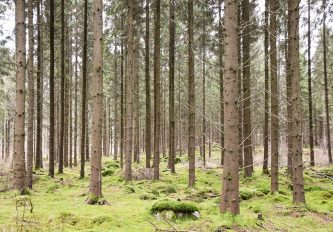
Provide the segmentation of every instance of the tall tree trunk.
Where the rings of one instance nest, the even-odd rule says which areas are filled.
[[[264,70],[265,76],[265,98],[264,129],[263,134],[264,144],[263,171],[264,175],[269,173],[268,168],[268,161],[269,157],[268,153],[269,139],[269,91],[269,67],[268,63],[269,59],[269,27],[268,23],[269,17],[269,0],[265,0],[265,18],[264,39],[264,46],[265,66]]]
[[[238,136],[239,149],[239,153],[238,151],[239,157],[239,165],[242,169],[244,165],[243,148],[244,144],[243,139],[243,105],[242,98],[243,100],[242,91],[242,67],[240,67],[238,73],[238,93],[239,97],[238,102],[239,100],[238,114],[238,118],[239,122],[238,126],[239,134],[238,132],[239,138]],[[241,59],[242,55],[241,54],[242,50],[241,47],[241,43],[242,31],[239,32],[238,41],[238,63],[241,64]],[[238,9],[237,16],[239,24],[239,26],[241,29],[244,25],[242,24],[241,17],[241,1],[238,1]]]
[[[86,92],[87,86],[86,88],[87,76],[87,21],[88,15],[87,11],[88,5],[88,0],[84,0],[84,19],[83,40],[83,44],[82,65],[82,90],[81,88],[82,93],[81,114],[81,136],[80,151],[81,155],[80,168],[80,178],[84,178],[85,172],[84,173],[85,159],[85,142],[87,134],[86,131],[86,120],[87,122],[86,114],[87,108],[86,110],[87,103],[86,105],[87,97]]]
[[[120,136],[120,165],[122,169],[123,167],[124,150],[125,136],[125,124],[124,126],[125,120],[125,92],[124,73],[124,39],[122,36],[121,41],[121,84],[120,82],[121,88],[121,105],[120,103],[121,109]],[[123,16],[122,14],[121,19],[121,28],[122,30],[124,29]]]
[[[160,0],[156,0],[154,3],[155,10],[154,8],[154,180],[159,180],[159,174],[160,154],[160,126],[161,112],[160,107],[161,103],[160,78]]]
[[[150,55],[149,36],[150,32],[149,19],[149,0],[146,0],[146,4],[145,9],[146,15],[145,24],[146,22],[145,41],[145,87],[146,103],[145,101],[146,107],[145,129],[145,143],[146,163],[146,168],[150,168],[151,152],[151,103],[150,82]]]
[[[43,142],[42,144],[43,139],[43,135],[42,131],[43,127],[43,72],[42,59],[43,55],[42,42],[42,18],[41,14],[42,0],[39,0],[37,4],[37,108],[36,117],[37,115],[36,129],[37,133],[36,138],[36,148],[35,169],[38,169],[37,170],[43,167],[43,162],[42,158],[43,148],[42,150]]]
[[[16,31],[16,68],[17,66],[16,75],[16,97],[15,101],[16,103],[15,110],[16,108],[15,121],[14,150],[13,164],[14,172],[14,188],[20,192],[24,191],[25,185],[25,178],[26,174],[25,167],[25,154],[24,150],[25,136],[24,130],[25,110],[25,68],[26,60],[25,62],[26,48],[25,15],[25,0],[17,0],[16,3],[15,13]]]
[[[120,123],[118,119],[118,100],[119,96],[118,91],[119,84],[118,83],[118,58],[117,41],[115,37],[115,42],[114,59],[115,79],[114,83],[115,87],[114,95],[115,103],[114,122],[114,160],[118,160],[118,154],[119,136],[119,123]]]
[[[244,33],[242,46],[243,52],[242,60],[243,68],[243,94],[244,98],[243,102],[244,106],[243,113],[243,119],[244,141],[244,177],[252,177],[253,167],[252,144],[252,135],[251,112],[251,75],[250,71],[251,71],[250,41],[251,40],[250,35],[250,11],[249,0],[242,0],[242,20],[245,25],[243,32]]]
[[[205,12],[205,7],[203,10],[204,14],[203,21],[202,50],[202,98],[202,115],[203,113],[202,120],[202,135],[201,148],[203,161],[203,165],[206,166],[206,63],[205,65],[206,59],[206,26],[205,17],[207,16]],[[207,1],[204,3],[207,4]]]
[[[91,175],[89,191],[91,197],[89,203],[93,204],[97,203],[97,199],[102,197],[102,191],[101,168],[102,146],[102,129],[103,107],[103,28],[102,11],[103,9],[102,4],[102,0],[93,0],[93,10],[94,14],[93,21],[93,77],[92,81],[93,91],[92,127],[92,143],[91,152],[92,150],[91,159]]]
[[[132,151],[133,145],[133,107],[134,75],[134,36],[133,27],[134,21],[133,17],[134,13],[134,4],[133,0],[129,0],[127,6],[128,8],[127,17],[127,67],[126,72],[127,70],[126,81],[126,97],[125,101],[126,107],[126,138],[125,153],[126,157],[125,164],[125,180],[129,181],[132,180],[132,157],[133,149]]]
[[[289,62],[288,53],[288,48],[289,44],[287,43],[285,47],[285,53],[287,66],[286,75],[286,82],[287,102],[287,132],[288,130],[287,137],[287,144],[288,148],[287,161],[287,173],[291,176],[293,175],[293,171],[292,156],[293,155],[292,148],[292,138],[291,134],[292,130],[292,118],[291,97],[291,72],[288,71],[290,66]],[[290,25],[289,27],[290,22],[287,15],[285,20],[287,21],[287,29],[285,32],[285,38],[287,38],[290,34]]]
[[[50,0],[50,20],[49,24],[50,42],[50,82],[49,86],[50,90],[49,96],[50,94],[50,104],[49,117],[50,121],[49,142],[49,174],[53,179],[54,175],[54,167],[55,145],[55,117],[54,112],[55,114],[55,110],[54,81],[54,68],[55,64],[54,51],[54,0]]]
[[[240,210],[239,205],[239,154],[239,145],[238,140],[239,136],[238,101],[239,88],[238,83],[238,74],[239,62],[237,49],[239,49],[238,42],[238,0],[226,0],[224,6],[225,18],[224,16],[225,25],[224,42],[229,46],[225,46],[224,59],[225,63],[224,70],[224,99],[225,101],[224,106],[225,128],[225,165],[223,171],[223,182],[220,208],[221,212],[229,212],[233,214],[239,214]]]
[[[290,29],[288,31],[290,32],[288,36],[288,59],[289,69],[291,80],[291,98],[292,120],[292,132],[291,130],[292,143],[293,161],[292,159],[293,167],[293,203],[305,203],[304,184],[303,172],[302,151],[302,134],[301,130],[302,126],[302,114],[301,110],[300,87],[300,80],[299,57],[299,0],[288,0],[289,25]]]
[[[194,65],[194,55],[193,32],[193,0],[188,0],[188,76],[188,109],[189,107],[188,118],[188,146],[189,168],[189,187],[193,187],[195,184],[195,88]]]
[[[135,37],[134,41],[135,45],[134,50],[134,65],[133,69],[134,71],[133,75],[134,81],[133,79],[134,90],[133,88],[134,96],[133,100],[134,108],[134,112],[133,110],[134,116],[134,148],[133,152],[134,156],[134,161],[138,163],[139,163],[140,147],[140,96],[139,92],[140,88],[140,84],[139,65],[140,59],[139,46],[139,42],[138,44],[139,39],[137,33],[137,31],[135,31]]]
[[[65,111],[64,113],[65,105],[65,21],[64,16],[65,12],[64,11],[65,6],[64,0],[61,0],[61,56],[61,88],[60,86],[61,92],[61,98],[60,102],[61,106],[60,119],[60,139],[58,144],[59,162],[58,172],[63,174],[63,169],[64,163],[63,165],[64,157],[64,136],[65,130],[64,126],[65,122]]]
[[[307,33],[308,41],[308,47],[307,51],[308,59],[308,90],[309,118],[309,135],[310,155],[310,165],[313,166],[315,165],[314,154],[314,147],[313,128],[313,116],[312,97],[312,91],[311,62],[311,14],[311,0],[308,0],[308,35]]]
[[[328,95],[329,95],[328,91],[328,87],[327,68],[327,54],[326,35],[326,0],[323,0],[323,53],[324,79],[325,99],[326,122],[327,138],[327,145],[329,162],[331,165],[332,161],[331,145],[330,126],[329,105]]]
[[[34,133],[34,84],[33,61],[34,38],[33,31],[33,0],[29,0],[28,5],[28,22],[29,42],[29,46],[28,69],[28,76],[29,94],[28,99],[29,97],[28,103],[29,101],[28,116],[28,127],[27,150],[27,171],[26,182],[27,187],[32,188],[32,181],[33,163],[33,159],[34,155],[33,153],[34,137],[33,139]]]
[[[68,141],[69,135],[69,90],[70,86],[69,82],[70,82],[69,78],[70,74],[69,68],[71,60],[68,58],[70,57],[69,52],[69,43],[68,36],[69,38],[68,25],[68,17],[66,17],[65,22],[65,42],[64,47],[65,45],[65,53],[64,58],[68,62],[66,62],[64,67],[65,71],[65,75],[64,94],[64,127],[63,148],[63,164],[65,168],[67,168],[69,163],[69,143],[68,145],[69,139]],[[68,4],[67,7],[69,7]]]
[[[176,27],[175,18],[175,0],[169,0],[169,13],[170,17],[169,24],[169,161],[168,165],[170,169],[171,173],[175,173],[175,79],[174,81],[175,73],[175,31]]]
[[[74,167],[77,167],[77,145],[78,127],[78,119],[77,121],[78,115],[78,50],[79,46],[78,45],[78,30],[76,27],[75,32],[75,63],[74,74],[75,78],[74,83],[74,126]],[[75,2],[75,12],[79,11],[78,10],[77,0]],[[78,21],[78,18],[75,18],[76,21]]]
[[[223,90],[224,92],[223,83],[223,54],[224,50],[223,41],[223,36],[222,15],[222,0],[219,0],[218,4],[219,14],[219,26],[218,31],[219,51],[219,76],[220,104],[220,136],[221,156],[221,160],[220,162],[222,166],[224,163],[224,95]]]
[[[279,129],[278,101],[278,97],[277,63],[277,47],[276,43],[277,31],[277,22],[276,17],[278,10],[279,6],[279,2],[276,0],[270,0],[270,38],[269,36],[270,42],[270,56],[271,88],[271,192],[273,193],[278,192],[279,188],[278,175],[278,167],[279,145]]]

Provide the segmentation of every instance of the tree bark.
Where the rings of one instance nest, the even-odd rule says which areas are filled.
[[[276,43],[277,31],[277,23],[276,16],[278,11],[279,5],[278,0],[270,0],[270,6],[269,4],[270,12],[270,61],[271,83],[271,192],[273,193],[278,192],[279,188],[278,176],[279,140],[279,128],[278,97],[277,62],[277,47]]]
[[[42,18],[41,14],[42,0],[39,0],[37,4],[37,107],[36,118],[37,116],[36,129],[37,133],[36,138],[36,148],[35,169],[37,170],[41,168],[43,168],[43,156],[42,158],[43,151],[42,147],[43,147],[43,111],[43,72],[42,59],[43,55],[42,42],[42,29],[41,31],[42,23]]]
[[[305,203],[304,184],[303,172],[302,151],[302,134],[301,130],[302,126],[302,118],[300,92],[300,81],[299,58],[299,0],[292,0],[288,1],[289,25],[290,29],[288,31],[290,32],[288,36],[288,59],[289,69],[291,80],[291,98],[292,120],[292,131],[291,131],[293,159],[292,158],[293,168],[293,203]]]
[[[218,4],[219,14],[219,26],[218,30],[219,52],[219,77],[220,105],[220,132],[221,160],[220,162],[222,166],[224,163],[224,97],[223,76],[223,54],[224,50],[223,39],[222,12],[222,0],[219,0]]]
[[[133,107],[134,75],[134,36],[133,27],[134,21],[133,17],[134,13],[134,4],[133,0],[129,0],[127,5],[128,9],[127,16],[127,67],[126,72],[127,70],[126,81],[126,97],[125,101],[126,107],[126,137],[125,154],[126,158],[125,163],[125,180],[128,181],[132,180],[132,159],[133,149],[132,151],[133,145]]]
[[[171,173],[175,173],[175,79],[174,81],[175,73],[175,31],[176,27],[175,18],[175,0],[169,0],[169,13],[170,17],[169,24],[169,163],[168,165],[170,169]]]
[[[34,144],[34,87],[33,58],[34,43],[33,24],[33,0],[29,0],[28,5],[28,23],[29,41],[29,45],[28,68],[28,79],[29,93],[28,100],[29,104],[28,113],[28,127],[27,150],[27,172],[26,181],[27,187],[32,188],[32,180],[33,166],[34,150],[33,152]]]
[[[54,0],[50,0],[50,23],[49,27],[50,39],[50,82],[49,86],[50,90],[49,96],[50,94],[50,108],[49,113],[50,125],[49,138],[50,136],[49,143],[49,174],[53,179],[54,175],[54,171],[55,141],[55,117],[54,112],[55,114],[55,110],[54,81],[54,67],[55,63],[54,52]]]
[[[309,121],[309,135],[310,155],[310,165],[313,166],[315,165],[314,154],[314,146],[313,127],[313,116],[312,97],[312,79],[311,75],[312,73],[311,68],[312,70],[311,63],[311,25],[310,27],[311,21],[311,2],[312,1],[308,0],[308,24],[307,22],[308,30],[307,38],[308,40],[308,47],[307,51],[308,59],[308,93]]]
[[[146,11],[145,26],[146,24],[145,39],[145,87],[146,103],[145,101],[146,107],[145,129],[145,143],[146,163],[146,168],[150,168],[151,152],[151,106],[150,75],[150,51],[149,40],[150,28],[149,23],[150,25],[149,12],[149,0],[146,0],[145,13]]]
[[[239,49],[238,42],[238,0],[226,0],[224,6],[225,18],[224,16],[225,24],[224,42],[226,43],[224,55],[225,66],[224,67],[224,99],[225,135],[225,163],[223,171],[223,183],[220,209],[222,213],[229,212],[233,214],[239,214],[240,210],[239,205],[239,173],[238,175],[239,167],[239,145],[238,140],[239,136],[238,101],[239,88],[238,83],[238,74],[239,62],[237,49]]]
[[[93,0],[93,10],[94,14],[93,19],[93,73],[92,86],[93,92],[92,127],[91,168],[91,175],[89,191],[91,196],[91,202],[87,203],[97,203],[95,200],[102,197],[102,191],[101,168],[102,146],[102,131],[103,109],[103,35],[102,4],[102,0]]]
[[[154,12],[154,180],[159,180],[159,173],[160,153],[160,126],[161,112],[160,107],[161,103],[160,82],[160,0],[156,0],[154,7],[155,7]]]
[[[25,135],[24,125],[25,115],[25,69],[26,63],[25,59],[26,51],[26,43],[25,20],[25,0],[17,0],[16,3],[15,14],[16,30],[16,93],[16,97],[15,101],[16,103],[15,110],[16,108],[15,121],[14,148],[13,166],[14,170],[14,189],[18,190],[21,194],[24,190],[25,186],[25,178],[26,174],[25,167],[25,153],[24,149]]]
[[[324,71],[323,69],[324,75],[324,80],[325,100],[325,106],[326,118],[327,142],[328,156],[329,162],[331,165],[332,161],[331,142],[330,129],[330,121],[329,110],[328,87],[327,68],[327,54],[326,35],[326,0],[323,0],[323,61]]]
[[[189,122],[188,131],[188,146],[189,168],[189,187],[193,187],[195,184],[195,88],[194,65],[194,55],[193,32],[193,0],[188,0],[188,110],[189,108],[188,117],[188,124]]]
[[[242,47],[243,53],[242,59],[243,67],[243,97],[244,95],[243,102],[244,106],[243,113],[243,117],[244,151],[244,177],[252,177],[253,167],[252,144],[252,135],[251,112],[251,62],[250,45],[251,47],[250,38],[250,11],[249,0],[242,0],[242,20],[245,25],[243,32],[244,32]]]
[[[83,40],[83,44],[82,65],[82,93],[81,114],[81,136],[80,151],[81,155],[80,166],[80,178],[84,178],[85,172],[84,173],[85,161],[85,140],[87,135],[86,134],[86,120],[87,122],[86,115],[86,109],[87,103],[86,105],[87,97],[86,93],[87,71],[87,21],[88,15],[87,11],[88,5],[88,0],[84,0],[84,19]]]
[[[268,166],[268,162],[269,156],[268,152],[269,140],[269,91],[269,67],[268,63],[269,59],[269,27],[268,23],[269,17],[269,0],[265,0],[265,18],[264,39],[264,47],[265,65],[264,69],[265,77],[265,98],[264,129],[263,135],[264,143],[263,171],[264,175],[269,173]]]

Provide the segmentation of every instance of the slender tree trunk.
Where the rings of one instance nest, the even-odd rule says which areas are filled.
[[[126,157],[125,164],[125,180],[129,181],[132,180],[132,157],[133,149],[132,151],[133,145],[133,107],[134,75],[134,39],[133,26],[134,4],[133,0],[129,0],[127,6],[128,8],[127,17],[127,67],[126,72],[127,70],[126,81],[126,122],[126,140],[125,153]]]
[[[243,119],[244,141],[244,177],[251,177],[253,171],[252,140],[252,135],[251,112],[251,72],[250,74],[251,68],[251,62],[250,45],[251,47],[250,38],[250,11],[249,0],[242,0],[242,20],[245,25],[243,32],[244,32],[242,47],[243,51],[242,61],[243,65],[243,94],[244,98],[243,102],[244,106],[243,113]]]
[[[138,163],[139,163],[140,147],[140,96],[139,92],[140,88],[139,83],[140,85],[139,64],[140,59],[139,46],[139,42],[138,44],[139,39],[137,35],[135,35],[134,41],[135,45],[134,50],[134,65],[133,69],[134,71],[133,75],[134,81],[133,79],[134,91],[134,97],[133,101],[134,105],[134,112],[133,110],[134,116],[134,151],[133,149],[134,155],[134,161]],[[136,30],[134,34],[137,34]]]
[[[311,64],[311,25],[310,27],[311,21],[311,2],[312,1],[308,0],[308,36],[307,34],[308,40],[308,47],[307,51],[308,59],[308,95],[309,103],[308,101],[309,107],[309,135],[310,155],[310,165],[313,166],[315,165],[314,154],[314,147],[313,128],[313,116],[312,97],[312,91]]]
[[[91,196],[89,203],[93,204],[97,203],[96,198],[102,198],[101,162],[102,152],[102,129],[103,107],[103,28],[102,11],[103,9],[102,4],[102,0],[93,0],[93,10],[94,14],[93,21],[93,77],[92,81],[93,87],[93,94],[92,127],[91,168],[91,174],[89,191]]]
[[[154,12],[154,180],[159,180],[159,175],[160,153],[160,126],[161,112],[160,108],[161,102],[161,93],[160,88],[161,90],[160,81],[160,0],[156,0],[154,7],[155,7]]]
[[[175,173],[175,79],[174,81],[175,73],[175,31],[176,27],[175,18],[175,0],[169,0],[169,13],[170,17],[169,24],[169,161],[168,165],[170,169],[171,173]]]
[[[120,137],[120,165],[122,169],[123,167],[124,150],[125,134],[125,124],[124,126],[125,120],[125,104],[124,106],[125,100],[125,92],[124,73],[124,39],[122,36],[121,41],[121,84],[120,82],[121,88],[121,116]],[[122,31],[124,29],[123,16],[122,14],[121,19],[121,27]]]
[[[43,57],[42,50],[42,29],[41,31],[42,23],[42,18],[41,14],[42,0],[39,0],[37,4],[37,116],[36,129],[37,133],[36,138],[36,148],[35,169],[37,170],[43,167],[43,162],[42,158],[43,148],[42,150],[43,142],[42,144],[43,136],[42,132],[43,126],[43,76],[42,55]]]
[[[219,52],[219,82],[220,88],[219,86],[220,94],[220,136],[221,156],[221,165],[225,164],[224,163],[224,97],[223,76],[223,65],[224,67],[223,60],[223,54],[224,50],[223,41],[223,36],[222,15],[222,0],[219,0],[218,4],[219,14],[219,26],[218,30]]]
[[[146,16],[145,23],[146,27],[145,36],[145,85],[146,103],[145,101],[146,107],[145,129],[145,143],[146,163],[146,168],[150,168],[151,152],[151,103],[150,82],[150,54],[149,37],[150,31],[149,20],[150,22],[149,15],[149,0],[146,0],[146,4],[145,8]]]
[[[14,189],[18,190],[21,194],[24,190],[25,186],[25,178],[26,174],[25,167],[25,154],[24,150],[25,136],[24,130],[25,110],[25,67],[26,43],[25,20],[25,0],[17,0],[16,3],[15,14],[16,30],[16,68],[17,66],[16,75],[16,97],[15,101],[16,103],[15,110],[16,108],[15,121],[14,150],[13,164],[14,172]]]
[[[300,87],[300,80],[299,57],[299,0],[292,0],[288,2],[289,24],[289,44],[288,49],[289,69],[291,80],[291,98],[292,120],[292,132],[291,130],[293,159],[292,161],[293,165],[293,203],[305,203],[304,184],[303,172],[302,151],[302,134],[301,130],[302,126],[302,114],[301,110]]]
[[[188,131],[188,146],[189,168],[189,187],[193,187],[195,184],[195,88],[194,65],[194,55],[193,32],[193,0],[188,0],[188,76],[188,106],[189,110],[188,115],[188,124],[189,122]]]
[[[64,163],[63,165],[64,157],[64,136],[65,130],[64,126],[65,122],[65,115],[64,111],[65,107],[65,21],[64,16],[65,12],[64,11],[65,6],[64,0],[61,0],[61,56],[61,88],[60,86],[61,92],[61,98],[60,102],[61,106],[60,119],[60,137],[58,145],[59,161],[58,173],[63,173],[63,169]]]
[[[74,91],[74,115],[74,167],[77,167],[77,149],[78,123],[78,119],[77,121],[78,115],[78,47],[78,30],[76,27],[75,32],[75,67],[74,74],[75,78]],[[75,0],[75,8],[76,8],[75,12],[79,11],[78,10],[77,0],[76,2]],[[76,21],[78,21],[78,18],[76,18]]]
[[[203,9],[204,13],[203,21],[202,50],[202,96],[202,115],[203,113],[202,120],[202,139],[201,144],[202,142],[201,148],[203,161],[203,165],[206,166],[206,63],[205,65],[206,59],[206,30],[205,17],[207,16],[205,12],[206,8]],[[207,1],[204,3],[207,4]]]
[[[238,87],[238,70],[239,62],[237,49],[239,49],[238,42],[238,0],[226,0],[224,6],[225,18],[224,16],[225,24],[224,42],[229,46],[225,46],[224,59],[225,63],[224,72],[224,99],[225,133],[226,137],[225,144],[225,165],[223,171],[223,183],[220,209],[222,213],[229,212],[233,214],[239,214],[240,210],[239,205],[239,173],[238,175],[239,167],[239,145],[238,140],[239,136],[238,101],[239,94]]]
[[[115,88],[114,95],[115,95],[114,99],[115,99],[115,109],[114,116],[115,114],[114,127],[114,160],[118,160],[118,152],[119,136],[119,132],[118,107],[118,86],[119,88],[118,79],[118,58],[117,41],[115,37],[115,42],[114,59],[115,77],[115,83],[114,81]]]
[[[324,79],[325,99],[326,122],[327,138],[327,145],[329,162],[331,165],[332,161],[331,145],[330,126],[329,105],[328,95],[329,95],[328,91],[328,87],[327,68],[327,54],[326,35],[326,0],[323,0],[323,47],[323,53]]]
[[[86,110],[87,103],[86,105],[87,97],[86,92],[87,86],[86,88],[87,76],[87,21],[88,15],[87,11],[88,5],[88,0],[84,0],[84,20],[83,39],[82,70],[82,94],[81,115],[81,136],[80,151],[81,155],[80,168],[80,178],[84,178],[85,172],[84,173],[85,159],[85,142],[86,136],[88,136],[86,132],[86,120],[87,122],[86,114],[87,108]]]
[[[68,28],[68,19],[66,16],[65,23],[65,45],[64,43],[65,49],[65,53],[64,58],[68,62],[66,62],[64,67],[65,71],[64,98],[64,126],[63,147],[63,164],[65,168],[67,168],[69,163],[69,143],[68,145],[69,139],[68,141],[69,133],[69,90],[70,86],[69,82],[70,82],[69,78],[70,74],[69,68],[71,60],[69,58],[69,46],[68,39],[69,35]],[[65,7],[69,7],[68,5]]]
[[[265,98],[264,129],[263,137],[264,141],[264,154],[263,167],[263,171],[264,175],[269,173],[268,166],[268,161],[269,157],[268,153],[269,145],[269,90],[269,67],[268,63],[269,59],[269,27],[268,23],[269,17],[269,0],[265,0],[265,18],[264,39],[264,46],[265,66],[264,70],[265,74]]]
[[[269,36],[270,42],[270,56],[271,88],[271,192],[273,193],[278,192],[279,188],[278,175],[278,167],[279,145],[279,128],[278,101],[278,97],[277,63],[277,48],[276,44],[277,28],[277,22],[276,17],[278,9],[279,4],[277,0],[270,0],[270,38]]]
[[[54,81],[54,67],[55,63],[54,52],[54,0],[50,0],[50,23],[49,27],[50,39],[50,82],[49,86],[50,90],[50,104],[49,117],[50,121],[49,142],[49,174],[53,179],[54,175],[54,167],[55,145],[55,118],[54,116],[55,110]]]
[[[27,187],[32,188],[32,183],[33,161],[33,156],[34,158],[33,150],[34,138],[33,140],[34,130],[34,90],[33,57],[34,42],[33,27],[33,0],[29,0],[28,5],[28,23],[29,41],[29,45],[28,68],[28,79],[29,93],[28,100],[29,104],[28,113],[28,127],[27,150],[27,170],[26,183]]]
[[[239,122],[238,126],[239,134],[238,132],[239,138],[238,137],[239,148],[239,165],[242,169],[244,165],[243,148],[244,144],[243,139],[243,105],[242,98],[243,100],[242,91],[242,67],[240,67],[238,73],[238,91],[239,97],[238,102],[239,100],[238,114],[238,118]],[[240,36],[238,36],[238,63],[241,64],[242,51],[241,47],[241,43],[242,31],[239,32]],[[238,1],[238,6],[237,4],[238,10],[237,15],[240,28],[243,28],[244,25],[242,25],[241,18],[241,1]]]

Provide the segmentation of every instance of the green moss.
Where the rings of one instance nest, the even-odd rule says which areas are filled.
[[[254,192],[253,191],[245,190],[240,190],[240,198],[243,200],[248,200],[254,196]]]
[[[157,199],[156,195],[147,193],[142,193],[144,194],[141,194],[139,198],[142,200],[156,200]]]
[[[332,197],[333,195],[331,195],[333,194],[328,191],[323,191],[321,194],[321,196],[325,199],[333,198]]]
[[[166,211],[172,211],[175,213],[187,213],[187,214],[195,212],[195,211],[199,211],[197,206],[193,203],[187,202],[182,202],[171,200],[162,200],[155,203],[154,204],[151,209],[151,213],[154,213]]]
[[[58,184],[53,184],[51,185],[47,188],[46,193],[53,193],[57,190],[59,190],[61,186]]]
[[[114,174],[114,170],[112,169],[104,169],[106,170],[102,170],[102,175],[103,177],[108,176],[112,176]]]
[[[135,191],[135,187],[130,185],[126,185],[125,188],[125,193],[130,194],[137,192]]]

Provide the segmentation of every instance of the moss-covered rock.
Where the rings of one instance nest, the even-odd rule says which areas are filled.
[[[189,202],[183,202],[171,200],[160,200],[162,201],[157,201],[152,207],[150,211],[152,213],[154,213],[166,211],[172,211],[175,213],[179,213],[190,214],[196,211],[199,211],[197,206],[193,203]]]

